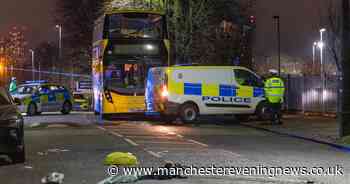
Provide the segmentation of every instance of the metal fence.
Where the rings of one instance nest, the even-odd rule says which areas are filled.
[[[331,113],[335,113],[337,110],[337,91],[338,89],[337,76],[325,76],[322,80],[322,76],[304,76],[288,75],[284,77],[286,85],[286,94],[285,109],[293,111],[312,112]]]

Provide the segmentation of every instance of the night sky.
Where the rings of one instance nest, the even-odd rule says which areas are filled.
[[[13,26],[17,25],[21,25],[26,26],[28,31],[26,34],[30,46],[49,39],[53,41],[55,34],[56,36],[53,20],[53,16],[54,10],[55,0],[1,0],[0,11],[0,35],[4,34]]]
[[[311,45],[314,39],[318,39],[318,30],[320,23],[320,16],[324,6],[328,0],[257,0],[257,7],[256,11],[257,23],[257,31],[255,49],[255,53],[259,56],[269,56],[275,53],[276,47],[276,42],[275,29],[272,16],[277,14],[281,16],[282,52],[292,56],[303,57],[311,57]],[[0,8],[0,33],[3,34],[13,25],[24,25],[28,27],[28,31],[27,36],[29,41],[29,45],[31,46],[45,40],[55,41],[57,32],[56,34],[54,27],[53,18],[55,0],[2,0]]]

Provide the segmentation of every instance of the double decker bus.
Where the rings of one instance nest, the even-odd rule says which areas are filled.
[[[120,1],[116,0],[107,9],[102,16],[95,21],[93,37],[93,52],[92,71],[95,113],[105,115],[139,113],[145,113],[145,92],[146,76],[149,68],[159,66],[166,66],[170,64],[170,43],[168,37],[166,18],[166,0],[140,0]]]

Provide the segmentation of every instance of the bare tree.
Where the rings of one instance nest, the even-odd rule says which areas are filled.
[[[327,9],[328,13],[327,17],[329,26],[328,24],[328,40],[327,49],[331,55],[334,61],[338,71],[341,71],[341,48],[342,40],[341,42],[342,32],[342,19],[341,10],[339,4],[337,4],[337,1],[329,0],[328,3]]]

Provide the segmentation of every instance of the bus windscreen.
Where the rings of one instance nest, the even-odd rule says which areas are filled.
[[[161,15],[145,13],[120,13],[116,14],[109,15],[109,34],[110,38],[132,38],[130,37],[140,38],[161,39],[164,33],[163,26],[163,19]]]

